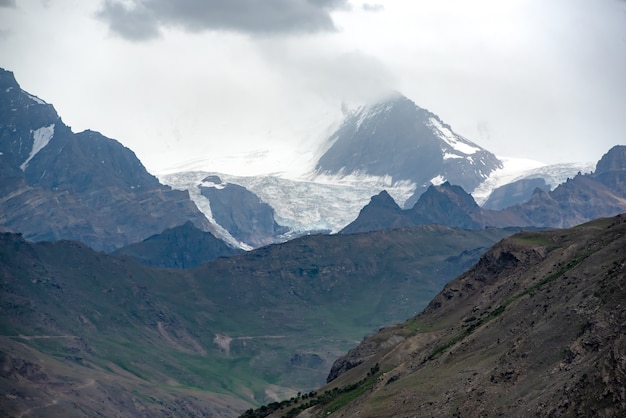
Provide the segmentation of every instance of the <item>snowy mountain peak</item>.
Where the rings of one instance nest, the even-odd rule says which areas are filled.
[[[460,185],[467,190],[472,190],[485,180],[493,170],[501,167],[501,163],[493,154],[454,132],[451,127],[433,113],[416,105],[413,101],[399,94],[395,94],[383,101],[362,107],[347,116],[342,124],[328,139],[329,147],[316,163],[315,172],[317,176],[326,176],[345,177],[357,175],[391,179],[391,185],[401,182],[411,182],[415,188],[415,195],[405,202],[405,206],[411,206],[433,181],[440,183],[445,180]]]

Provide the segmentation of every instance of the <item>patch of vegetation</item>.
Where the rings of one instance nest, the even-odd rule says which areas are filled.
[[[365,392],[373,387],[377,380],[382,375],[378,362],[370,370],[365,378],[357,382],[341,387],[336,387],[331,390],[327,390],[320,394],[316,392],[312,392],[305,394],[280,402],[274,402],[256,409],[250,409],[240,416],[240,418],[263,418],[294,405],[294,407],[288,410],[281,416],[284,418],[291,418],[296,416],[301,412],[315,406],[322,408],[315,417],[325,417],[338,410],[359,397]]]
[[[407,329],[411,336],[415,335],[419,333],[423,333],[433,331],[436,327],[431,324],[426,324],[420,321],[417,317],[413,317],[402,324],[402,328]]]
[[[550,240],[549,235],[542,233],[538,233],[524,232],[526,233],[521,233],[514,236],[511,238],[514,240],[521,243],[536,245],[545,247],[549,249],[553,249],[558,247],[558,244]]]

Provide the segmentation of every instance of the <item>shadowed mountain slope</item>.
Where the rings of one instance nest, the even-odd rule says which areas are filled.
[[[382,417],[397,416],[527,416],[556,417],[623,416],[626,412],[626,305],[626,214],[612,218],[601,219],[566,230],[520,233],[502,241],[489,250],[473,268],[446,285],[421,313],[402,324],[386,328],[364,339],[362,343],[335,362],[328,378],[330,383],[314,395],[275,414],[292,416],[312,405],[302,416]]]
[[[209,200],[213,219],[222,227],[226,229],[237,240],[255,248],[275,243],[278,237],[289,232],[289,228],[279,225],[275,220],[274,209],[266,203],[262,202],[259,197],[242,186],[224,182],[217,176],[210,176],[204,179],[203,184],[200,188],[200,194]]]
[[[148,266],[178,268],[188,269],[213,260],[219,257],[235,255],[242,252],[243,250],[232,248],[209,232],[205,232],[198,229],[189,221],[182,226],[165,230],[160,234],[154,235],[142,241],[116,250],[112,254],[118,256],[128,256],[143,264]]]

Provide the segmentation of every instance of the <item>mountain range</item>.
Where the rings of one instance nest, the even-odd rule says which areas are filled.
[[[77,239],[99,250],[112,251],[191,221],[200,230],[213,234],[228,246],[248,250],[310,233],[334,233],[346,228],[374,195],[386,190],[400,206],[410,210],[428,187],[449,183],[485,194],[501,185],[499,179],[509,160],[499,158],[456,133],[436,115],[398,94],[348,114],[344,122],[326,141],[326,151],[321,154],[314,170],[306,178],[296,180],[270,176],[240,177],[208,172],[179,172],[160,176],[160,181],[147,171],[131,150],[94,131],[74,133],[60,119],[52,105],[20,89],[11,72],[0,71],[0,116],[5,123],[0,127],[0,159],[2,159],[2,182],[0,182],[0,223],[6,230],[22,233],[29,240]],[[487,201],[487,207],[508,205],[532,197],[529,186],[543,178],[550,187],[581,170],[580,164],[519,173],[517,185],[507,186]],[[497,223],[499,226],[530,225],[534,220]],[[515,188],[515,197],[509,197],[506,187]]]
[[[357,219],[343,229],[341,233],[353,233],[402,226],[436,223],[468,229],[479,229],[487,226],[498,227],[515,225],[522,227],[562,228],[568,227],[601,217],[613,216],[626,211],[626,146],[615,146],[605,154],[597,164],[594,172],[586,174],[581,173],[561,184],[551,191],[545,191],[545,187],[536,187],[529,201],[508,207],[499,211],[487,209],[478,205],[472,197],[460,187],[447,182],[437,186],[431,185],[411,209],[402,210],[387,193],[383,192],[371,199],[370,203],[362,209]],[[519,183],[509,185],[510,189],[518,187]]]
[[[247,177],[200,171],[182,171],[159,176],[160,180],[176,189],[188,191],[198,206],[209,219],[223,227],[219,232],[224,240],[244,248],[256,247],[259,243],[282,242],[293,237],[314,232],[327,232],[336,233],[346,228],[373,196],[384,190],[404,209],[411,209],[430,186],[438,186],[447,182],[475,194],[485,208],[499,209],[530,200],[536,185],[550,191],[567,179],[592,170],[594,165],[583,163],[558,164],[551,166],[541,166],[537,162],[499,158],[455,132],[436,115],[420,107],[402,95],[396,94],[378,103],[362,107],[348,114],[339,128],[327,139],[313,170],[301,178],[289,179],[272,176],[257,176]],[[234,237],[229,231],[239,229],[233,226],[233,212],[241,200],[230,197],[225,189],[240,186],[257,195],[261,202],[271,207],[274,219],[268,218],[255,229],[257,244],[253,235]],[[247,205],[249,215],[244,219],[259,218],[259,213],[251,215],[254,211],[267,211],[257,203],[254,207]],[[205,182],[206,178],[218,178],[219,183]]]
[[[189,171],[155,177],[147,171],[131,150],[95,131],[73,133],[49,104],[20,88],[11,72],[0,70],[0,365],[1,410],[8,415],[83,416],[237,416],[265,416],[278,409],[277,416],[385,415],[458,415],[466,410],[488,415],[523,415],[514,399],[537,415],[617,416],[624,412],[623,321],[621,304],[624,275],[624,216],[559,230],[596,218],[626,211],[626,146],[612,147],[593,168],[579,163],[540,168],[534,163],[512,174],[509,159],[498,157],[456,133],[436,115],[398,94],[348,113],[342,125],[327,139],[312,171],[295,180],[275,176],[241,177],[220,173]]]

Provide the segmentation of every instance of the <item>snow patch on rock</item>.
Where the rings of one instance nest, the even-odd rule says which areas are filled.
[[[33,136],[33,143],[31,151],[28,158],[20,165],[21,170],[24,171],[33,157],[47,145],[52,138],[54,134],[55,123],[49,126],[40,128],[32,132]]]

